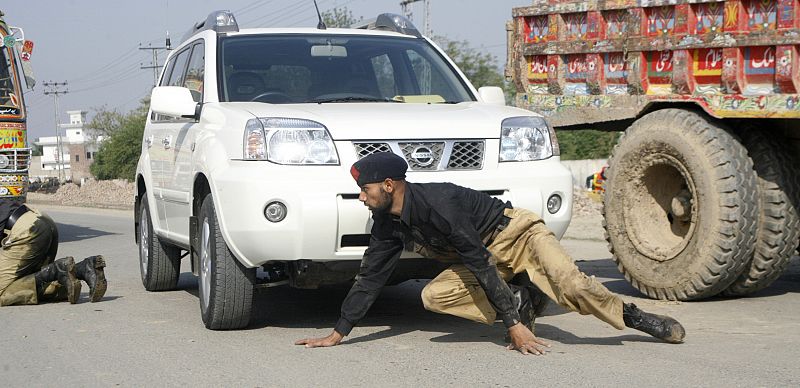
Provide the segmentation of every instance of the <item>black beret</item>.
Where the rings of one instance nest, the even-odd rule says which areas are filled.
[[[406,161],[401,157],[391,152],[381,152],[369,155],[361,159],[353,164],[350,171],[358,186],[362,186],[369,183],[381,182],[388,178],[397,180],[405,178],[408,165]]]

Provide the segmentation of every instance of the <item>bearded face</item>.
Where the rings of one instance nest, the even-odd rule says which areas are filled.
[[[382,183],[373,183],[364,185],[358,199],[373,212],[376,213],[386,213],[391,209],[393,202],[391,194],[385,190]]]

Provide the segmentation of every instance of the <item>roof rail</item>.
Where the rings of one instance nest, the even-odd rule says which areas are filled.
[[[422,37],[421,33],[420,33],[410,20],[403,16],[390,13],[383,13],[373,19],[369,19],[357,24],[352,25],[352,28],[360,29],[377,30],[391,31],[414,36],[418,38]]]
[[[198,22],[186,33],[182,39],[182,43],[193,35],[201,31],[208,30],[212,30],[218,33],[233,32],[238,32],[239,28],[235,18],[230,10],[218,10],[210,13],[206,20]]]

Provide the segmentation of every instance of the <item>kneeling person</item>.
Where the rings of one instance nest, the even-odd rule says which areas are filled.
[[[2,203],[0,207],[0,230],[2,234],[0,241],[0,306],[37,304],[43,301],[67,299],[72,304],[77,303],[81,289],[81,280],[85,281],[90,288],[89,297],[92,302],[97,302],[102,298],[107,288],[107,283],[104,272],[105,262],[102,256],[91,256],[76,264],[72,256],[55,260],[58,247],[58,233],[54,220],[22,203]]]
[[[647,333],[670,343],[682,343],[685,333],[684,328],[673,318],[642,312],[635,305],[626,303],[593,278],[582,273],[566,253],[538,215],[525,209],[519,209],[483,193],[448,183],[417,184],[404,181],[407,165],[402,158],[391,153],[377,153],[361,159],[352,166],[351,173],[361,189],[359,199],[372,211],[374,223],[368,248],[365,253],[358,276],[342,305],[341,316],[332,333],[324,338],[298,340],[296,344],[312,347],[337,345],[366,313],[391,275],[404,248],[431,258],[455,259],[462,261],[445,270],[428,284],[422,291],[423,302],[427,310],[450,314],[491,325],[498,315],[508,329],[509,349],[516,349],[523,353],[542,354],[547,343],[534,336],[532,323],[537,311],[536,292],[542,293],[565,308],[584,314],[591,314],[620,330],[627,326]],[[530,282],[527,288],[506,284],[518,274]]]

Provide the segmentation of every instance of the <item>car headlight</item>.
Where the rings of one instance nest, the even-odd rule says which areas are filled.
[[[246,124],[244,136],[244,159],[251,160],[267,160],[279,164],[302,165],[338,165],[339,161],[337,152],[330,135],[326,128],[322,124],[309,120],[285,118],[260,118],[248,120]]]
[[[0,154],[0,169],[5,169],[10,165],[10,161],[8,157],[6,155]]]
[[[540,117],[514,117],[503,120],[502,125],[500,143],[500,155],[499,159],[501,162],[516,161],[529,161],[546,159],[554,155],[553,139],[550,128],[544,119]]]

